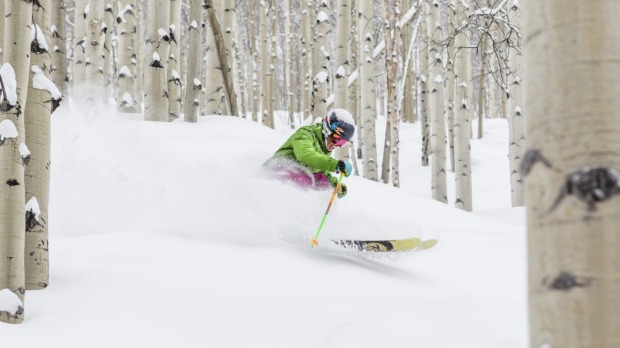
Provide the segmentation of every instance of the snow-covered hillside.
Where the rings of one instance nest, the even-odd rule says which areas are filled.
[[[8,347],[264,347],[269,348],[337,347],[506,348],[527,346],[524,210],[510,208],[507,153],[507,121],[489,119],[485,139],[473,141],[474,213],[467,213],[430,199],[430,169],[419,166],[419,125],[402,126],[401,190],[356,177],[345,178],[350,194],[334,203],[320,238],[387,238],[416,236],[440,239],[437,247],[424,253],[365,255],[338,252],[320,243],[318,249],[289,242],[313,237],[328,202],[330,192],[303,192],[277,182],[256,178],[257,169],[292,132],[282,127],[275,131],[250,121],[232,117],[205,117],[198,124],[142,122],[139,116],[116,115],[113,111],[82,105],[63,106],[53,115],[52,186],[50,209],[50,286],[47,290],[26,293],[26,319],[22,325],[0,325],[1,342]]]

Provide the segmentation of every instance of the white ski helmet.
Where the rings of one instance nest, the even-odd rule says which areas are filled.
[[[323,120],[323,133],[325,137],[333,137],[334,134],[348,141],[352,140],[355,133],[355,123],[351,113],[344,109],[333,109],[328,112],[326,117]]]

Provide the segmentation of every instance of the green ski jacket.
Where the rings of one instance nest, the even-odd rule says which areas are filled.
[[[301,127],[275,152],[274,157],[283,156],[291,159],[308,167],[314,172],[322,172],[327,178],[333,187],[337,182],[337,178],[329,174],[337,169],[338,160],[331,157],[331,152],[327,150],[322,132],[323,127],[322,123],[317,123],[312,125]]]

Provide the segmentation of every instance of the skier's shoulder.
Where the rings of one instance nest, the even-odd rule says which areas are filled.
[[[312,138],[316,140],[317,136],[320,135],[321,129],[321,124],[313,124],[304,126],[298,128],[296,132],[295,133],[296,136],[306,138]]]

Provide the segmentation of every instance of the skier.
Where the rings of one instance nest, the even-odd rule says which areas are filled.
[[[342,147],[352,140],[355,130],[354,121],[350,113],[343,109],[334,109],[329,112],[322,122],[299,128],[275,153],[272,157],[263,164],[263,169],[272,174],[271,176],[286,182],[291,182],[303,189],[325,190],[336,186],[338,179],[330,174],[330,172],[344,173],[347,177],[352,173],[352,167],[350,163],[332,158],[330,153],[337,147]],[[347,193],[347,186],[341,183],[338,192],[338,198],[344,197]]]

